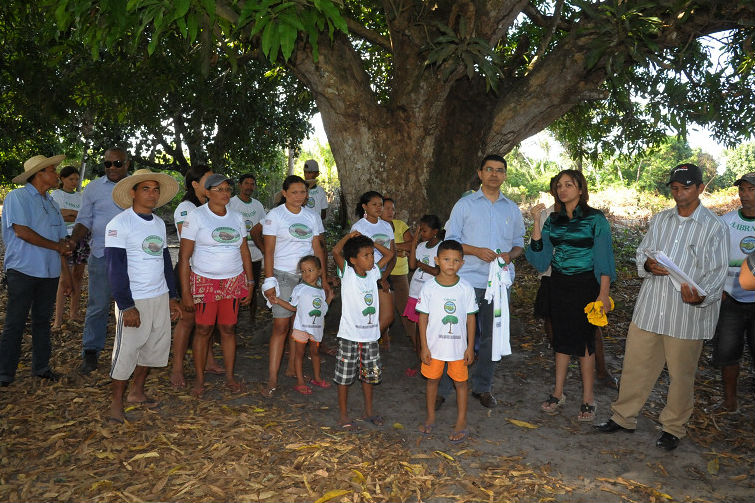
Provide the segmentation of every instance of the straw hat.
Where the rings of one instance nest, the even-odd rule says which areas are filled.
[[[24,164],[24,173],[17,176],[12,179],[12,182],[18,184],[25,184],[30,177],[45,168],[52,165],[56,166],[61,163],[64,158],[65,160],[65,155],[56,155],[48,158],[43,155],[36,155],[27,160]]]
[[[133,203],[133,199],[130,192],[134,186],[144,181],[154,181],[158,183],[160,187],[160,197],[157,203],[156,208],[160,207],[170,202],[177,193],[179,189],[178,183],[174,178],[167,174],[161,173],[155,173],[148,169],[139,169],[131,175],[124,178],[117,183],[113,189],[112,196],[115,203],[120,207],[126,209],[131,207]]]

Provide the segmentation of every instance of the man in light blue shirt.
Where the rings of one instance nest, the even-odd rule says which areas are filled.
[[[105,152],[104,159],[105,175],[89,183],[83,190],[81,208],[76,219],[76,223],[71,239],[75,243],[84,237],[90,230],[92,234],[91,247],[91,255],[88,262],[88,300],[83,335],[83,362],[79,369],[80,373],[86,375],[97,369],[98,355],[104,348],[107,331],[107,325],[112,299],[107,272],[107,265],[104,257],[105,227],[112,218],[123,211],[113,202],[112,193],[116,183],[127,175],[130,164],[127,152],[120,148],[111,148]]]
[[[479,343],[478,359],[471,374],[472,395],[485,407],[492,408],[498,403],[491,392],[495,364],[492,360],[493,305],[484,300],[484,296],[491,262],[499,256],[511,266],[512,281],[514,273],[512,260],[523,253],[523,238],[525,230],[522,215],[517,205],[502,194],[500,189],[506,178],[506,160],[501,156],[493,154],[485,157],[477,171],[481,182],[480,190],[457,201],[446,226],[446,239],[460,241],[464,250],[464,264],[458,274],[474,287],[479,308],[476,339]],[[439,397],[435,407],[440,407],[451,387],[450,379],[444,378],[439,389]]]
[[[11,192],[5,197],[2,216],[2,235],[5,246],[4,265],[8,287],[5,322],[0,340],[0,386],[7,386],[14,380],[20,357],[22,338],[27,318],[31,312],[32,358],[31,375],[55,382],[60,377],[49,368],[49,359],[51,354],[50,323],[62,268],[64,272],[63,290],[67,295],[70,291],[70,280],[67,267],[61,267],[64,257],[72,252],[66,240],[67,230],[58,206],[46,193],[49,189],[58,185],[57,166],[66,156],[60,155],[49,158],[38,154],[24,163],[24,172],[13,179],[14,183],[26,185]]]

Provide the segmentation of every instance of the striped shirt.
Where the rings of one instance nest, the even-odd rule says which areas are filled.
[[[720,303],[728,265],[729,247],[728,229],[712,211],[700,204],[688,218],[679,216],[676,207],[662,212],[653,217],[648,230],[636,252],[638,275],[644,278],[636,304],[632,321],[643,330],[682,339],[699,340],[713,338],[719,313]],[[708,294],[700,305],[691,305],[683,302],[680,291],[675,289],[669,276],[656,276],[643,269],[647,258],[646,251],[663,251],[678,267],[693,279]]]

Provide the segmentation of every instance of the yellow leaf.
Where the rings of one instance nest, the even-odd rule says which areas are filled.
[[[254,407],[252,410],[252,412],[257,413],[261,413],[265,412],[265,409],[257,407]]]
[[[95,482],[91,485],[89,490],[91,491],[95,491],[101,488],[106,487],[112,486],[112,482],[109,480],[100,480]]]
[[[60,423],[47,426],[44,429],[48,431],[63,428],[74,424],[78,421],[73,420],[75,421],[69,421],[64,423]]]
[[[355,469],[352,469],[352,471],[355,475],[356,476],[351,478],[352,482],[359,483],[363,483],[365,482],[365,478],[363,474],[359,471]]]
[[[513,419],[507,418],[507,422],[508,421],[516,426],[524,428],[532,429],[536,429],[540,427],[539,426],[528,422],[515,419]]]
[[[422,465],[418,464],[412,464],[405,462],[401,461],[400,464],[402,466],[410,473],[416,475],[422,475],[424,472],[424,468]]]
[[[317,503],[323,503],[330,500],[338,497],[344,495],[351,493],[353,491],[347,490],[340,489],[334,490],[329,491],[314,502]]]
[[[435,450],[434,452],[435,454],[447,459],[451,461],[454,461],[454,458],[450,455],[444,452],[439,450]]]
[[[138,406],[134,405],[127,407],[124,410],[124,412],[129,412],[134,410],[138,408]]]
[[[159,457],[160,457],[159,453],[155,451],[150,452],[138,454],[133,457],[128,461],[129,463],[140,459]]]
[[[255,497],[260,500],[268,499],[276,496],[276,493],[273,491],[265,491],[260,493]]]
[[[719,461],[717,456],[716,456],[708,462],[707,466],[707,470],[710,474],[715,475],[717,475],[719,471]]]
[[[404,428],[405,427],[401,424],[402,423],[396,422],[393,424],[393,428],[399,430],[403,430]]]
[[[115,455],[113,453],[109,452],[95,452],[95,456],[100,459],[115,459]]]

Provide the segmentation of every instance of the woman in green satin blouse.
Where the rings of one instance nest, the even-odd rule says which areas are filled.
[[[556,189],[555,208],[540,230],[540,215],[546,206],[539,204],[531,209],[534,225],[531,242],[526,251],[526,259],[541,272],[552,266],[551,282],[550,315],[553,328],[553,347],[555,352],[556,378],[554,390],[542,405],[542,410],[547,413],[556,413],[565,402],[564,386],[570,358],[577,357],[580,363],[583,388],[578,420],[592,422],[595,417],[596,406],[593,393],[595,360],[595,327],[588,322],[584,310],[587,304],[594,301],[600,301],[606,312],[610,309],[609,292],[610,284],[616,277],[610,229],[608,222],[602,212],[587,205],[589,197],[586,180],[580,171],[563,169],[555,178]]]

